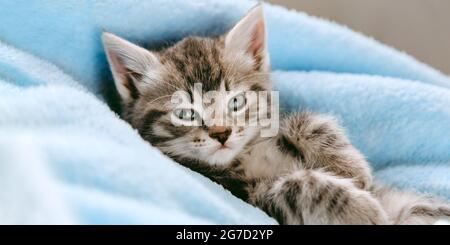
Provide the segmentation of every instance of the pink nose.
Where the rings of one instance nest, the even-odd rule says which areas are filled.
[[[208,132],[210,137],[217,140],[218,141],[223,145],[227,140],[229,136],[231,133],[231,128],[230,128],[223,126],[213,126],[209,128]]]

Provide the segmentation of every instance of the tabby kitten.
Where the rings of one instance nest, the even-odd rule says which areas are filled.
[[[226,188],[238,197],[260,208],[283,224],[428,224],[443,216],[450,216],[450,209],[447,204],[419,195],[398,192],[373,184],[371,170],[363,155],[353,147],[341,128],[332,117],[305,112],[292,114],[280,120],[280,131],[272,137],[261,137],[260,132],[265,127],[258,125],[237,125],[233,123],[235,117],[244,115],[248,121],[258,121],[258,115],[248,109],[259,102],[246,96],[247,91],[271,91],[269,56],[267,51],[266,30],[262,7],[256,6],[228,32],[216,38],[188,37],[161,51],[149,51],[109,33],[103,33],[103,41],[118,92],[122,99],[124,119],[137,129],[143,138],[179,163],[203,174]],[[197,100],[199,91],[194,89],[196,82],[201,84],[201,92],[218,91],[224,96],[216,97],[212,105]],[[184,108],[177,107],[172,100],[176,91],[184,91],[189,104]],[[186,122],[203,122],[207,120],[203,116],[206,107],[213,108],[215,116],[210,124],[186,125]],[[266,97],[266,102],[270,102],[270,97]],[[265,108],[257,107],[266,112]],[[174,120],[179,122],[176,126]]]

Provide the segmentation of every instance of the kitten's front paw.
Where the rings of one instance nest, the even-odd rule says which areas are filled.
[[[283,120],[282,133],[282,142],[288,142],[293,147],[284,147],[290,149],[295,148],[294,152],[298,152],[305,168],[314,169],[323,169],[338,176],[353,180],[354,185],[361,189],[366,190],[372,185],[372,176],[370,167],[364,156],[353,146],[342,128],[333,117],[308,113],[293,114]]]
[[[377,199],[374,198],[370,192],[358,188],[348,179],[339,178],[325,172],[314,170],[298,170],[292,173],[274,180],[259,183],[250,196],[250,202],[261,208],[269,214],[276,218],[282,224],[362,224],[366,225],[373,224],[387,224],[388,220],[387,215]]]

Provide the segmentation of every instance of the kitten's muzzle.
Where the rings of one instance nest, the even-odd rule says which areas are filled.
[[[223,146],[228,139],[231,132],[231,128],[223,126],[213,126],[209,128],[208,132],[210,137],[219,141]]]

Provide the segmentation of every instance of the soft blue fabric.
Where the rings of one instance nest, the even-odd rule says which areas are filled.
[[[203,177],[174,163],[144,141],[103,102],[102,91],[112,83],[100,39],[101,30],[107,30],[150,47],[159,43],[175,40],[190,34],[219,34],[231,26],[256,2],[236,0],[185,1],[179,0],[124,1],[102,0],[94,1],[58,0],[40,1],[17,0],[0,2],[0,176],[0,223],[167,224],[260,224],[275,223],[267,215],[234,197],[227,191]],[[308,110],[335,114],[346,128],[353,142],[367,157],[372,164],[380,181],[402,188],[412,188],[450,198],[450,78],[406,55],[336,24],[275,6],[265,5],[269,35],[269,47],[275,72],[273,76],[284,110]]]

